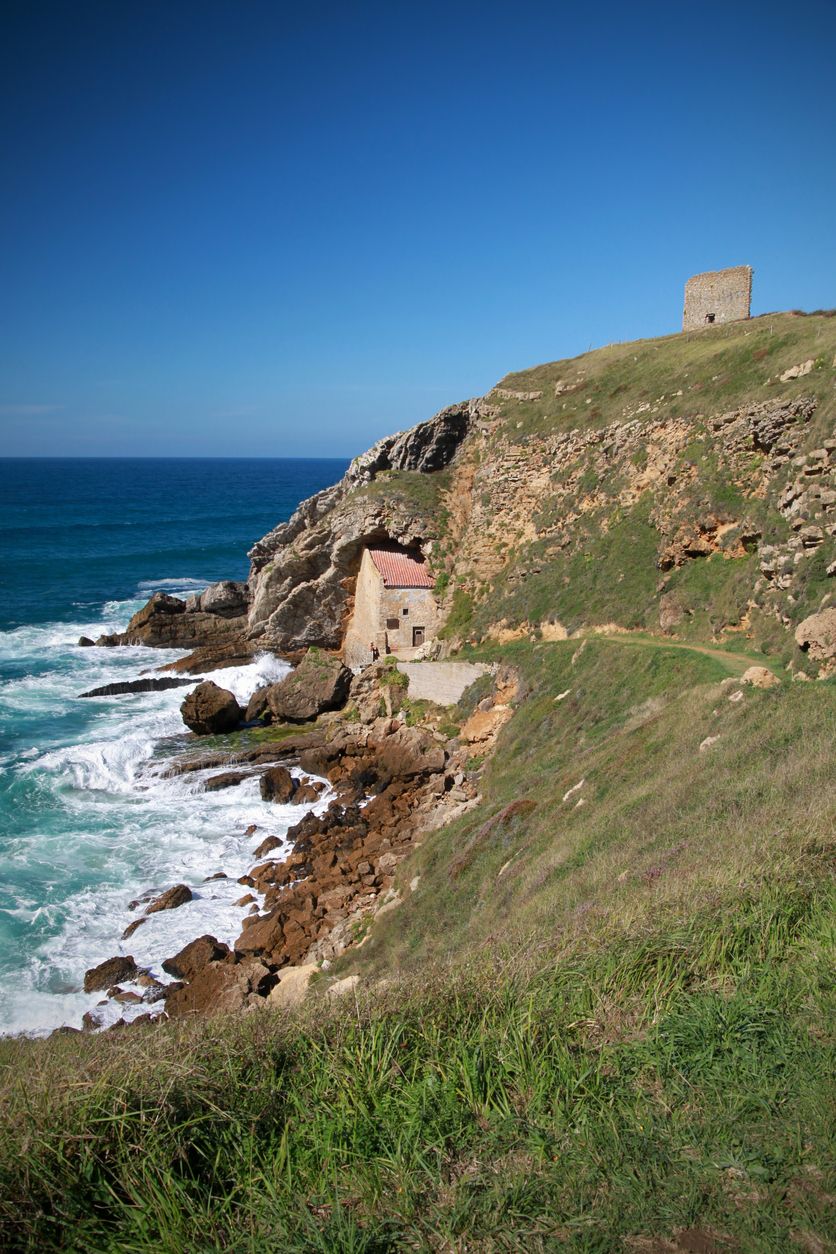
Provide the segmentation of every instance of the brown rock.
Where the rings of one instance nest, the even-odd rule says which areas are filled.
[[[244,929],[235,943],[236,952],[245,954],[272,953],[280,951],[284,942],[284,933],[281,912],[276,908],[262,918],[256,919]]]
[[[166,996],[165,1009],[170,1018],[197,1014],[210,1016],[241,1011],[246,1006],[251,995],[257,993],[263,996],[269,992],[275,982],[275,977],[268,966],[256,961],[249,960],[238,963],[224,962],[212,962],[201,969],[190,983],[175,989]]]
[[[234,730],[242,720],[242,712],[234,695],[211,681],[204,681],[189,694],[181,706],[181,714],[186,725],[198,735],[218,734]]]
[[[86,971],[84,978],[84,991],[88,993],[107,989],[116,984],[133,980],[138,973],[138,969],[133,956],[113,956],[97,966]]]
[[[274,719],[295,722],[311,720],[327,710],[338,709],[345,703],[351,681],[351,673],[338,657],[325,654],[310,649],[294,671],[277,684],[267,690],[267,703]]]
[[[145,915],[176,908],[191,900],[193,895],[190,889],[184,884],[178,884],[168,889],[146,907]]]
[[[204,791],[211,792],[217,791],[238,785],[247,778],[246,772],[227,771],[211,777],[204,782]]]
[[[122,934],[122,939],[128,939],[146,920],[144,917],[140,917],[129,924]]]
[[[282,841],[278,838],[274,836],[268,836],[260,843],[253,853],[253,857],[257,859],[262,858],[275,849],[281,847]]]
[[[278,765],[269,770],[261,777],[260,784],[261,797],[265,800],[271,801],[281,804],[288,804],[293,797],[298,784],[285,767]]]
[[[219,962],[228,957],[231,951],[227,945],[218,941],[213,935],[205,934],[188,944],[175,955],[162,963],[163,970],[178,979],[192,981],[199,972],[211,962]]]

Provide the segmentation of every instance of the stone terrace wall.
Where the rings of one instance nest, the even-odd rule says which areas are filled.
[[[707,325],[746,319],[750,316],[752,278],[753,272],[751,266],[740,266],[719,271],[707,272],[694,276],[686,282],[683,321],[683,331],[698,329]]]

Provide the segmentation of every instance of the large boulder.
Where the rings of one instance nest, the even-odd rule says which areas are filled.
[[[150,903],[145,910],[146,915],[177,908],[192,899],[193,894],[187,885],[180,883],[168,889]]]
[[[831,607],[809,616],[800,623],[795,632],[795,640],[799,647],[808,653],[811,659],[823,665],[826,671],[836,668],[836,607]]]
[[[192,981],[210,962],[219,962],[230,955],[230,948],[208,933],[189,943],[174,956],[163,961],[162,966],[164,971],[180,980]]]
[[[290,802],[297,788],[297,782],[284,766],[276,765],[263,774],[260,781],[260,791],[262,799],[282,804],[286,804]]]
[[[186,725],[198,735],[218,734],[234,730],[242,720],[242,711],[234,695],[211,681],[203,681],[187,697],[181,707],[181,714]]]
[[[84,978],[84,991],[88,993],[107,989],[123,981],[132,981],[139,972],[133,956],[112,956],[97,966],[86,971]]]
[[[247,583],[226,580],[213,584],[206,588],[199,598],[199,609],[206,613],[210,613],[224,617],[233,617],[245,614],[247,609]]]
[[[300,722],[311,720],[326,711],[340,708],[345,702],[351,682],[351,672],[338,657],[310,649],[294,671],[268,690],[267,703],[274,719],[283,721]]]
[[[269,967],[256,960],[250,959],[235,963],[227,960],[209,962],[199,970],[188,984],[174,987],[165,1000],[166,1013],[171,1018],[197,1014],[209,1016],[240,1011],[248,1005],[252,996],[254,1005],[273,988],[276,978]]]

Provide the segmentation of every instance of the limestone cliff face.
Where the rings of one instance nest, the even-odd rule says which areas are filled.
[[[438,531],[435,494],[410,490],[409,475],[431,475],[448,467],[455,459],[479,412],[479,402],[469,401],[448,407],[410,430],[385,438],[353,461],[341,482],[303,502],[288,522],[277,527],[254,546],[251,552],[249,638],[286,653],[315,645],[333,650],[340,647],[363,545],[390,538],[400,544],[428,549]]]
[[[252,549],[248,633],[251,642],[287,653],[313,645],[337,650],[342,642],[363,545],[386,539],[421,548],[448,586],[444,611],[451,615],[448,632],[463,640],[563,634],[615,625],[697,640],[718,640],[733,633],[811,675],[823,671],[816,647],[799,647],[792,636],[799,624],[833,605],[836,580],[836,318],[773,315],[692,335],[617,346],[510,376],[485,397],[453,406],[411,430],[383,440],[354,461],[341,482],[312,498]]]

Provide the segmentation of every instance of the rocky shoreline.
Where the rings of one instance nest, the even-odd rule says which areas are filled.
[[[336,656],[312,649],[281,682],[258,689],[244,710],[231,694],[210,680],[196,683],[180,706],[184,721],[194,734],[194,745],[168,762],[163,774],[170,776],[218,769],[203,782],[205,792],[234,787],[256,774],[263,800],[310,807],[281,839],[254,827],[246,832],[253,837],[252,868],[239,879],[243,893],[236,905],[250,909],[232,946],[206,933],[161,962],[168,984],[125,953],[108,957],[84,974],[85,992],[103,992],[103,1000],[132,1010],[105,1030],[115,1030],[182,1017],[291,1005],[300,1000],[312,974],[328,968],[349,946],[361,943],[376,914],[396,908],[407,888],[395,882],[399,865],[426,835],[478,802],[478,771],[468,766],[475,744],[483,755],[510,714],[516,681],[509,674],[494,675],[491,690],[461,728],[452,726],[443,707],[424,708],[418,721],[407,696],[407,681],[390,660],[379,661],[353,675]],[[133,620],[119,642],[135,642],[140,631],[149,645],[181,639],[179,624],[201,609],[171,609],[172,599],[158,593]],[[190,887],[179,884],[129,903],[142,912],[128,923],[121,939],[127,941],[155,911],[175,909],[192,898]],[[200,740],[240,731],[256,735],[255,742],[203,749]],[[84,1030],[103,1028],[95,1009],[84,1016]]]

